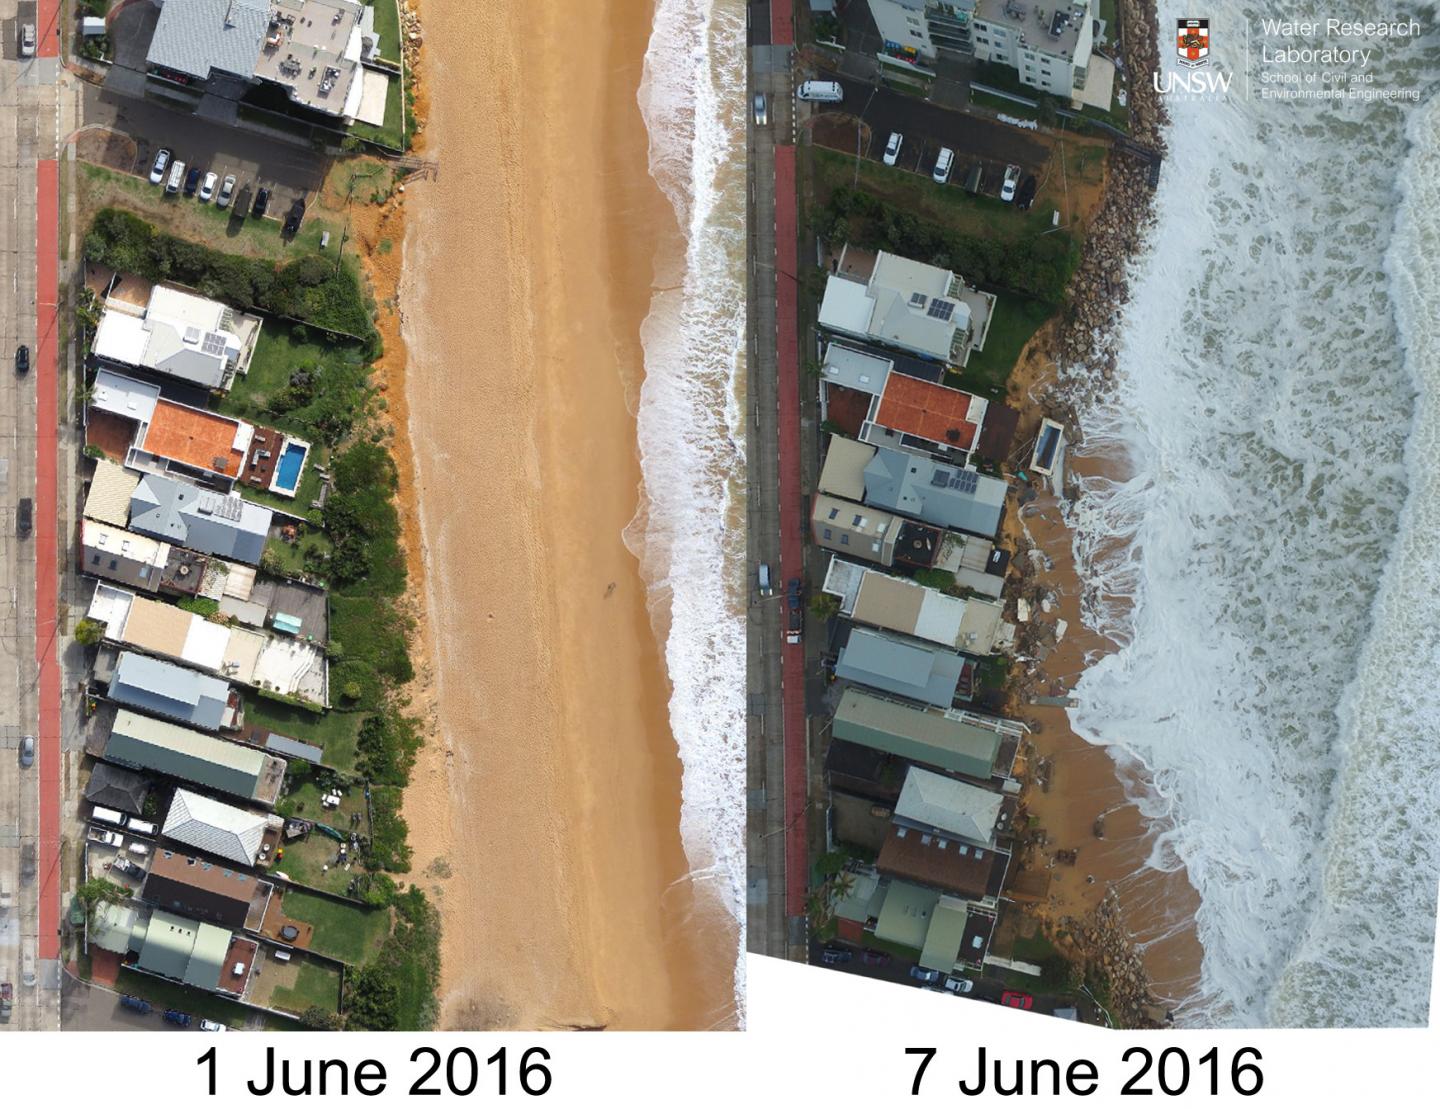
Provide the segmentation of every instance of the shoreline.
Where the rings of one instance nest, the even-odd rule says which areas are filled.
[[[717,919],[690,875],[680,838],[680,764],[668,720],[669,685],[638,562],[623,542],[641,491],[634,407],[644,368],[640,337],[672,212],[649,175],[644,127],[635,98],[649,29],[650,4],[616,2],[580,15],[549,5],[500,5],[478,18],[440,0],[426,0],[425,86],[433,94],[424,135],[425,155],[441,164],[439,177],[410,189],[401,286],[404,341],[421,372],[403,374],[405,420],[413,460],[401,476],[408,551],[427,613],[416,694],[433,704],[434,738],[420,754],[405,806],[416,854],[412,878],[434,893],[443,916],[441,1027],[700,1028],[733,1024],[733,919]],[[553,50],[517,57],[505,50],[522,18]],[[559,57],[580,58],[561,74]]]
[[[1034,825],[1021,854],[1023,870],[1049,872],[1046,894],[1032,909],[1063,953],[1086,970],[1101,973],[1111,992],[1112,1016],[1128,1027],[1163,1024],[1199,983],[1201,951],[1193,915],[1199,897],[1182,871],[1165,873],[1146,867],[1157,829],[1149,825],[1132,798],[1148,787],[1142,768],[1117,761],[1109,747],[1089,743],[1074,730],[1064,704],[1034,704],[1032,697],[1067,698],[1087,665],[1118,647],[1082,621],[1082,595],[1087,586],[1074,559],[1074,534],[1065,517],[1080,492],[1077,481],[1117,476],[1125,461],[1084,453],[1083,416],[1113,376],[1121,316],[1128,297],[1126,269],[1144,248],[1155,217],[1145,169],[1132,160],[1115,156],[1065,315],[1045,325],[1028,343],[1010,379],[1008,399],[1021,413],[1016,442],[1032,440],[1042,417],[1052,417],[1066,426],[1065,488],[1058,494],[1046,485],[1018,486],[1025,494],[1012,500],[1003,530],[1020,580],[1014,592],[1032,606],[1031,622],[1021,625],[1021,653],[1032,661],[1014,663],[1007,687],[1009,714],[1030,724],[1033,759],[1021,799]],[[1144,74],[1158,65],[1156,15],[1152,0],[1121,0],[1127,71]],[[1132,135],[1163,154],[1166,116],[1158,95],[1141,81],[1132,88]]]

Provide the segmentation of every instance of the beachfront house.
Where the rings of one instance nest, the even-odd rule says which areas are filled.
[[[114,703],[210,732],[233,726],[238,713],[238,701],[227,682],[191,669],[132,651],[120,651],[108,683],[108,696]]]
[[[199,989],[243,998],[247,991],[258,948],[256,941],[214,925],[153,908],[146,919],[136,921],[129,947],[136,956],[133,969]]]
[[[86,518],[81,521],[81,571],[93,576],[152,593],[158,590],[171,554],[170,544],[109,524]]]
[[[279,827],[282,818],[235,807],[185,789],[176,789],[163,825],[162,835],[170,840],[244,866],[254,866],[259,860],[268,829]]]
[[[909,762],[918,763],[985,783],[1008,781],[1012,773],[1018,752],[1022,725],[962,710],[914,706],[852,686],[844,691],[833,717],[831,729],[832,739],[861,745]]]
[[[847,625],[834,668],[836,678],[941,708],[950,708],[959,694],[967,696],[973,686],[974,663],[957,653],[927,646],[882,632]]]
[[[159,774],[272,807],[278,797],[287,764],[282,758],[124,709],[117,712],[99,757],[135,770]]]
[[[155,285],[144,307],[118,297],[107,298],[91,351],[102,364],[119,368],[138,368],[211,390],[227,391],[236,376],[247,372],[261,328],[260,318],[235,311],[222,303],[164,283]]]
[[[848,247],[843,249],[837,271],[829,275],[817,322],[827,332],[875,343],[939,363],[964,366],[972,350],[983,348],[995,297],[970,288],[952,271],[878,251],[867,275],[845,260]]]
[[[876,939],[914,951],[919,966],[946,974],[965,969],[977,969],[982,965],[995,924],[995,914],[962,899],[896,879],[882,882],[879,905],[872,929]]]
[[[269,883],[232,867],[201,857],[163,848],[156,853],[138,897],[159,909],[234,931],[257,925],[273,889]]]
[[[1003,619],[1003,607],[993,600],[958,597],[922,585],[910,579],[899,578],[832,556],[821,590],[839,599],[839,614],[858,622],[982,657],[1013,647],[1015,628]]]
[[[1004,511],[1007,486],[1003,480],[936,461],[928,456],[882,447],[877,449],[864,471],[867,504],[915,518],[938,527],[957,530],[993,539],[999,530]]]
[[[159,475],[146,474],[136,483],[130,499],[130,525],[132,530],[161,539],[198,552],[253,565],[260,563],[273,520],[273,512],[232,493],[222,493]]]

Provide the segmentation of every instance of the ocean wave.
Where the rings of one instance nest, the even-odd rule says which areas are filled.
[[[1120,645],[1088,669],[1076,687],[1075,728],[1134,768],[1131,791],[1157,833],[1148,865],[1169,872],[1183,867],[1201,897],[1195,924],[1204,949],[1199,988],[1181,1012],[1195,1024],[1410,1024],[1424,1022],[1440,863],[1429,832],[1440,813],[1432,734],[1440,720],[1440,697],[1425,677],[1440,654],[1440,564],[1423,540],[1440,529],[1440,491],[1427,464],[1439,443],[1436,289],[1435,111],[1366,103],[1290,104],[1233,96],[1225,103],[1172,101],[1169,154],[1156,198],[1157,223],[1150,249],[1135,265],[1113,391],[1083,415],[1087,450],[1119,458],[1124,478],[1087,478],[1071,515],[1086,588],[1084,618]],[[1434,40],[1378,64],[1380,81],[1434,81]],[[1211,5],[1212,28],[1236,41],[1252,11],[1235,2]],[[1188,13],[1163,3],[1161,27]],[[1406,189],[1397,222],[1395,181]],[[1366,166],[1363,181],[1344,167]]]
[[[742,387],[745,314],[745,11],[741,0],[658,0],[638,100],[648,128],[650,171],[674,208],[684,239],[684,256],[658,289],[642,331],[646,370],[636,414],[644,484],[642,508],[626,538],[640,557],[672,687],[670,721],[683,767],[681,833],[694,880],[712,888],[719,902],[739,923],[736,959],[736,1009],[743,1014],[745,881],[745,640]]]

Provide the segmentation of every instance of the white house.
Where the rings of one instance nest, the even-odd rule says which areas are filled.
[[[1089,0],[1063,5],[1050,5],[1034,0],[976,0],[972,29],[973,50],[977,60],[1001,64],[1015,70],[1022,83],[1069,102],[1086,84],[1094,39],[1093,32],[1096,15]]]

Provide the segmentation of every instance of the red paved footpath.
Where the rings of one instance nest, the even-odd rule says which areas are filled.
[[[770,0],[771,24],[771,45],[789,46],[794,44],[792,0]]]
[[[775,257],[778,375],[779,494],[782,579],[804,578],[802,516],[797,282],[797,226],[794,145],[775,146]],[[786,890],[787,916],[803,916],[808,886],[807,753],[805,698],[805,653],[803,644],[782,646]]]
[[[58,383],[58,162],[44,159],[37,164],[37,344],[35,353],[36,405],[36,487],[33,549],[35,556],[36,655],[39,666],[39,703],[38,764],[40,783],[38,868],[40,876],[39,915],[39,959],[59,957],[61,752],[60,680],[57,647]]]
[[[60,52],[60,0],[38,0],[36,17],[37,21],[37,57],[58,57]]]

